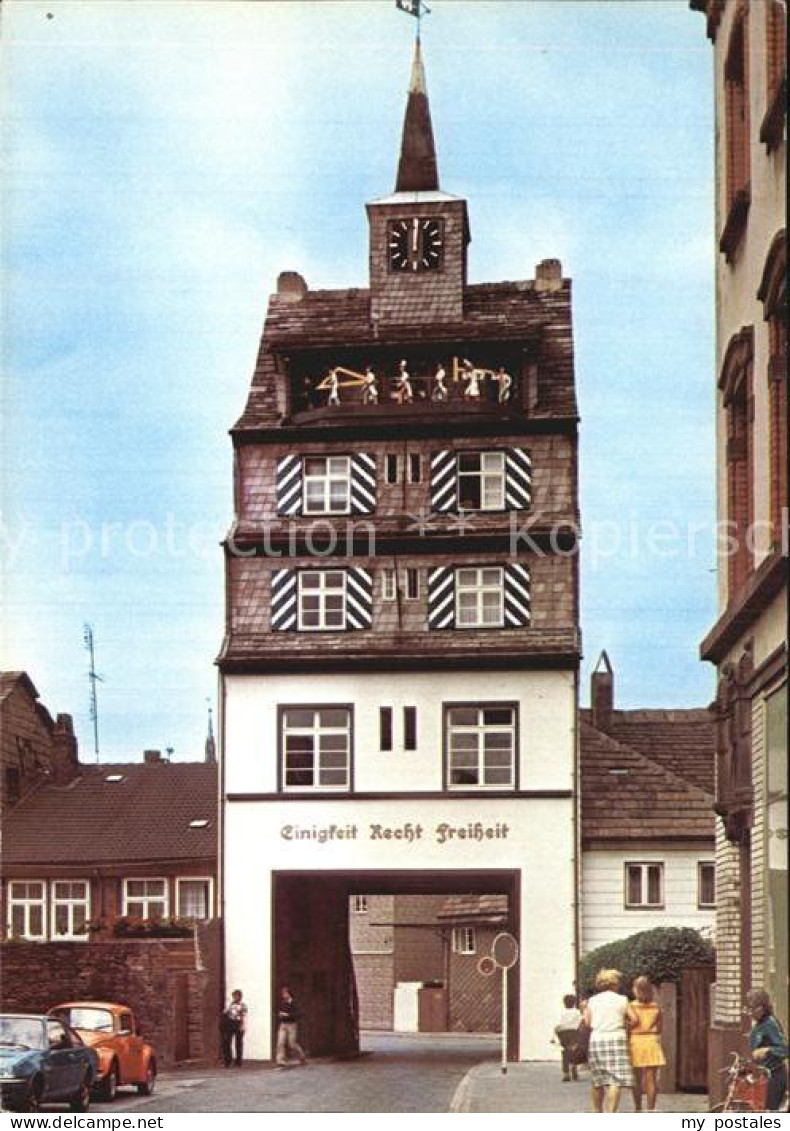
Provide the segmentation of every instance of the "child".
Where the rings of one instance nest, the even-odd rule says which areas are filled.
[[[635,1111],[641,1111],[643,1093],[647,1098],[648,1111],[655,1112],[658,1089],[658,1071],[666,1062],[661,1045],[662,1013],[661,1007],[654,999],[654,988],[647,976],[636,977],[632,988],[636,999],[628,1006],[629,1022],[629,1048],[634,1074],[634,1085],[633,1092]]]
[[[571,1064],[569,1054],[570,1047],[575,1043],[582,1016],[578,1008],[575,995],[568,994],[563,997],[563,1009],[554,1031],[561,1046],[562,1066],[562,1081],[578,1080],[577,1065]]]

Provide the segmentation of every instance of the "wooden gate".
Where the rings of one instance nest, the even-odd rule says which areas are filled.
[[[443,1032],[447,1030],[447,992],[444,987],[424,986],[418,990],[418,1032]]]
[[[708,1043],[710,985],[715,977],[714,967],[690,967],[683,970],[678,990],[677,1071],[677,1086],[680,1091],[707,1091]]]

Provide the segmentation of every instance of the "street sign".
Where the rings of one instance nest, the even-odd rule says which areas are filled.
[[[493,958],[489,955],[484,955],[478,960],[477,967],[478,972],[483,976],[490,976],[497,970],[497,964]]]
[[[517,963],[519,955],[518,943],[514,936],[507,932],[500,932],[494,939],[492,945],[492,956],[498,967],[509,969]]]

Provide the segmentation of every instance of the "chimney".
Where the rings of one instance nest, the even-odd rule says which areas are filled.
[[[535,271],[535,292],[560,290],[562,286],[562,271],[561,262],[556,259],[546,259],[537,264]]]
[[[277,282],[277,293],[280,297],[293,302],[301,301],[307,293],[308,289],[305,279],[299,273],[291,271],[284,271],[279,274]]]
[[[144,764],[154,764],[163,763],[161,751],[153,749],[144,750],[143,758],[144,756]]]
[[[78,754],[78,745],[74,730],[72,717],[68,714],[62,713],[57,715],[52,734],[52,783],[61,786],[69,784],[77,775],[79,771]]]
[[[611,719],[614,706],[614,673],[607,653],[604,649],[601,654],[591,677],[591,701],[593,726],[602,731],[607,732],[611,725]]]

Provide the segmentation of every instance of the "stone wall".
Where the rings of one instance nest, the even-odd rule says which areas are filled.
[[[153,1045],[160,1069],[184,1060],[215,1059],[218,1054],[219,980],[219,959],[218,924],[201,929],[201,947],[198,951],[193,940],[116,940],[104,942],[40,943],[4,942],[0,947],[3,974],[0,999],[4,1011],[43,1013],[63,1001],[103,1000],[128,1004],[133,1011],[143,1037]],[[178,1026],[178,1009],[187,1011],[186,1024]],[[185,1040],[177,1040],[179,1029],[189,1034]]]

